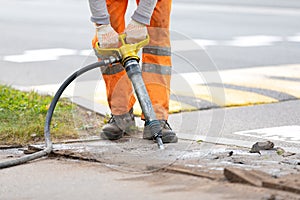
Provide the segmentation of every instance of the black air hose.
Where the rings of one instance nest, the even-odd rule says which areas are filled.
[[[88,65],[82,68],[75,72],[69,77],[65,80],[56,93],[53,99],[47,112],[44,129],[44,133],[46,148],[42,150],[35,153],[18,158],[17,159],[0,162],[0,169],[14,166],[22,164],[30,161],[36,159],[40,158],[49,154],[52,150],[52,144],[50,132],[50,125],[54,110],[59,99],[64,91],[71,82],[84,73],[93,69],[110,64],[120,61],[118,59],[114,57],[110,57],[110,58]]]

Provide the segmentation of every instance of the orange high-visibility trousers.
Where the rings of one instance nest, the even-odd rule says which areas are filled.
[[[171,5],[172,1],[170,0],[158,0],[156,6],[152,15],[150,24],[147,28],[150,39],[149,45],[144,47],[142,53],[142,75],[156,115],[158,120],[167,120],[168,117],[169,105],[171,70],[171,53],[169,32]],[[113,115],[121,115],[127,113],[133,106],[136,100],[133,92],[132,85],[124,69],[120,63],[101,69],[101,70],[106,86],[106,90],[109,106]],[[110,15],[110,21],[112,26],[118,33],[122,33],[125,28],[125,20],[124,18],[127,7],[128,0],[106,0],[107,8]],[[97,41],[98,43],[97,35],[93,38],[93,46],[94,48]],[[137,0],[137,4],[140,2]]]

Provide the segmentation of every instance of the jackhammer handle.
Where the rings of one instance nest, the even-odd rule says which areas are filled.
[[[129,45],[133,48],[131,49],[135,49],[136,51],[136,53],[142,48],[147,45],[149,44],[149,42],[150,38],[148,34],[147,35],[145,39],[137,43],[132,44],[126,43],[126,36],[128,36],[124,33],[119,35],[119,40],[121,41],[122,45],[121,47],[125,45]]]
[[[148,44],[150,39],[148,34],[145,39],[137,43],[133,44],[126,43],[126,35],[125,33],[119,35],[119,39],[121,43],[121,46],[118,48],[104,48],[100,47],[99,42],[96,43],[95,48],[96,52],[100,55],[105,56],[112,56],[116,57],[120,59],[124,59],[128,57],[136,57],[137,59],[137,54],[139,50]]]

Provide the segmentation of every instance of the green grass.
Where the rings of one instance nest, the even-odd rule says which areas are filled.
[[[34,143],[44,141],[44,126],[47,110],[53,98],[49,96],[42,96],[34,92],[22,92],[11,88],[11,87],[0,85],[0,144],[19,144],[24,145],[30,143]],[[72,112],[75,105],[66,99],[60,99],[55,109],[51,125],[51,135],[53,140],[77,138],[78,134],[74,129],[74,122]]]

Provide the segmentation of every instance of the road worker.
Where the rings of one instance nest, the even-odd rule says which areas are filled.
[[[160,122],[162,129],[162,139],[164,143],[176,143],[178,139],[175,133],[167,122],[168,118],[170,91],[171,67],[171,53],[169,32],[171,5],[172,0],[137,0],[137,7],[131,17],[131,19],[127,26],[125,24],[125,14],[129,0],[89,0],[89,4],[91,13],[91,20],[95,25],[96,29],[96,33],[92,42],[93,48],[97,42],[101,48],[114,48],[119,47],[119,34],[126,33],[126,43],[136,43],[145,39],[148,33],[150,37],[150,43],[142,49],[142,75],[157,118]],[[131,83],[121,63],[118,63],[101,69],[102,75],[106,85],[107,100],[112,114],[111,118],[106,125],[102,127],[101,137],[112,140],[120,139],[125,133],[129,133],[132,126],[136,126],[133,113],[133,107],[136,101]],[[152,135],[149,126],[145,120],[143,135],[144,139],[152,140]],[[144,119],[143,114],[140,118]]]

